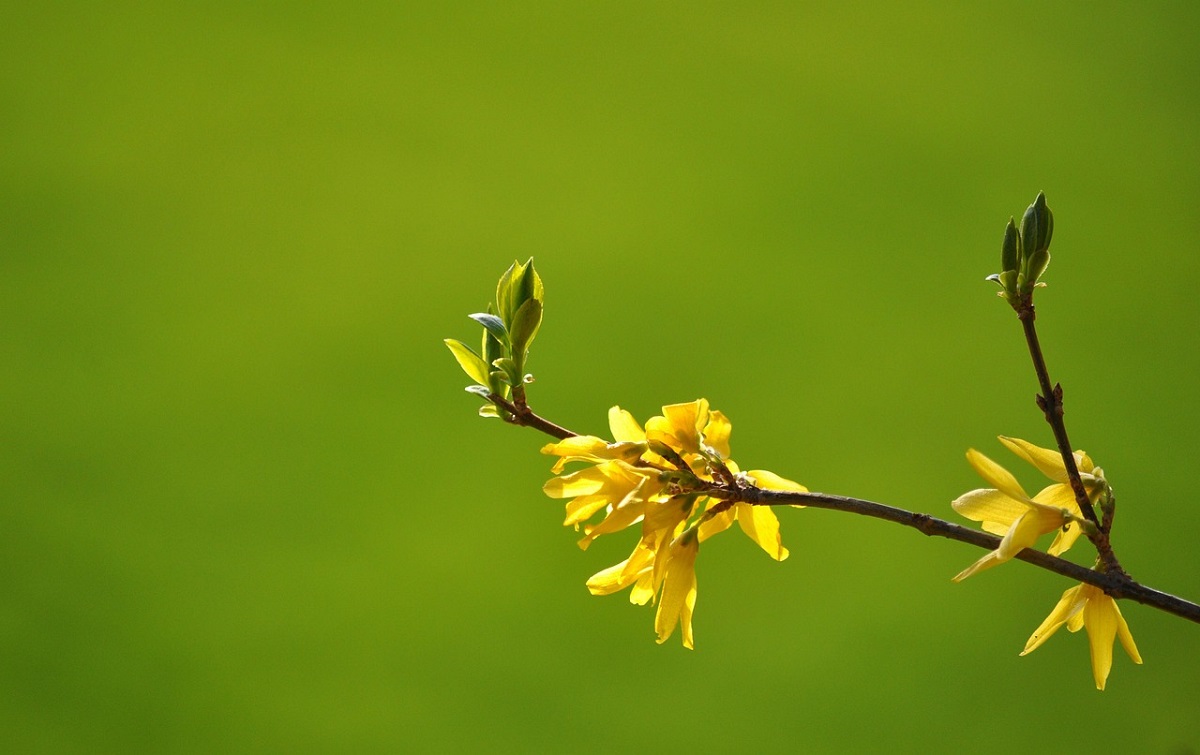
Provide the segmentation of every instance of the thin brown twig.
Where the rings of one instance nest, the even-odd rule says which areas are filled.
[[[1065,426],[1063,398],[1063,392],[1060,384],[1052,384],[1038,337],[1035,324],[1036,315],[1031,296],[1026,296],[1016,308],[1018,317],[1021,322],[1041,391],[1037,398],[1037,403],[1053,432],[1074,496],[1084,518],[1096,525],[1095,531],[1086,533],[1096,548],[1104,571],[1125,574],[1112,548],[1108,532],[1111,525],[1103,525],[1093,507],[1077,466]]]

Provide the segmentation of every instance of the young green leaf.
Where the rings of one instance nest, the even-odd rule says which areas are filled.
[[[496,302],[497,314],[507,322],[510,318],[514,309],[513,305],[514,297],[514,279],[524,270],[515,260],[512,265],[503,273],[497,285]]]
[[[504,324],[498,316],[485,313],[476,313],[468,316],[481,325],[502,343],[507,343],[509,339],[509,334]]]
[[[519,371],[523,370],[529,346],[538,332],[542,320],[543,310],[542,303],[536,299],[531,298],[524,302],[514,317],[512,333],[512,354]]]
[[[456,339],[444,339],[445,343],[451,351],[460,366],[468,376],[482,386],[488,386],[488,377],[490,370],[486,362],[466,345]]]
[[[521,381],[521,377],[520,370],[513,359],[505,357],[494,361],[494,366],[504,378],[509,385],[520,385]],[[498,373],[494,371],[492,374],[494,376]]]

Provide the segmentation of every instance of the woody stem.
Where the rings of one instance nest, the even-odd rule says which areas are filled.
[[[1015,309],[1022,326],[1041,391],[1036,401],[1052,431],[1066,470],[1068,481],[1083,517],[1096,525],[1095,532],[1088,535],[1097,549],[1104,570],[1124,574],[1112,548],[1107,529],[1103,527],[1090,501],[1075,460],[1065,425],[1064,416],[1063,391],[1060,384],[1052,384],[1035,326],[1036,315],[1031,296],[1026,296]]]

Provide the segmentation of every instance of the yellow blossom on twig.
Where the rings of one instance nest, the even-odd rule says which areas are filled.
[[[1081,584],[1065,591],[1059,601],[1049,615],[1030,637],[1021,655],[1025,655],[1036,649],[1065,624],[1070,632],[1077,632],[1081,628],[1086,628],[1089,640],[1092,670],[1097,689],[1103,690],[1112,665],[1112,649],[1115,637],[1119,639],[1126,652],[1135,663],[1141,664],[1142,660],[1126,622],[1114,600],[1097,587],[1087,584]]]
[[[994,487],[969,491],[952,502],[952,507],[963,516],[979,522],[985,531],[1003,536],[1000,545],[954,577],[954,581],[960,581],[974,574],[1010,560],[1025,548],[1033,546],[1039,537],[1056,530],[1061,530],[1050,549],[1051,555],[1059,555],[1070,547],[1078,537],[1080,510],[1067,479],[1063,462],[1056,452],[1041,448],[1022,440],[1001,436],[1000,440],[1015,453],[1031,463],[1056,482],[1030,497],[1009,471],[975,449],[968,449],[967,459],[979,475]],[[1099,473],[1085,453],[1076,452],[1077,463],[1088,472],[1088,479],[1098,491],[1101,479],[1090,475],[1094,471]]]
[[[591,466],[552,478],[543,488],[549,497],[568,498],[565,525],[585,529],[580,545],[585,548],[597,537],[641,524],[641,537],[629,558],[592,576],[586,584],[594,595],[608,595],[631,586],[630,601],[642,605],[659,598],[655,626],[660,644],[681,625],[684,647],[693,648],[691,620],[696,598],[695,560],[700,542],[730,527],[735,519],[744,533],[777,561],[786,558],[777,519],[770,507],[723,499],[720,493],[755,488],[807,493],[806,487],[762,469],[741,473],[729,454],[730,422],[721,412],[710,409],[706,399],[663,407],[663,414],[647,420],[645,431],[627,411],[613,406],[608,415],[613,442],[594,436],[573,436],[543,447],[543,453],[560,457],[552,470],[558,474],[570,462],[584,462]],[[595,523],[588,521],[603,511],[603,517]]]

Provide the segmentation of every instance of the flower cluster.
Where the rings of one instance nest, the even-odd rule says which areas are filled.
[[[1047,552],[1057,556],[1069,549],[1079,536],[1083,522],[1062,458],[1058,452],[1036,446],[1024,440],[999,436],[1000,441],[1014,453],[1033,465],[1054,482],[1031,498],[1010,472],[975,449],[967,450],[967,461],[993,488],[972,490],[952,502],[952,507],[964,517],[980,522],[983,530],[1003,537],[1000,545],[953,578],[958,582],[976,573],[1008,561],[1025,548],[1032,547],[1040,536],[1060,530]],[[1108,487],[1102,472],[1085,452],[1076,451],[1074,455],[1077,468],[1093,502]]]
[[[1119,638],[1126,652],[1135,663],[1141,665],[1142,661],[1127,624],[1114,600],[1097,587],[1087,584],[1081,584],[1065,591],[1060,600],[1050,614],[1030,637],[1021,655],[1030,653],[1042,644],[1065,623],[1071,633],[1086,627],[1089,640],[1093,676],[1097,689],[1103,690],[1112,664],[1112,649],[1114,638]]]
[[[1054,482],[1030,498],[1011,473],[975,449],[967,451],[968,462],[993,488],[972,490],[952,502],[953,508],[965,517],[980,522],[984,530],[1003,537],[1000,545],[953,578],[958,581],[1011,559],[1024,549],[1035,545],[1039,537],[1057,530],[1057,535],[1048,550],[1049,555],[1059,556],[1073,545],[1087,523],[1081,516],[1062,456],[1057,451],[1039,447],[1023,440],[1001,436],[999,440],[1014,453],[1034,466]],[[1125,650],[1137,664],[1142,662],[1127,625],[1114,600],[1097,587],[1081,584],[1067,590],[1051,613],[1031,637],[1021,655],[1032,652],[1064,624],[1073,632],[1086,627],[1089,636],[1093,674],[1097,688],[1103,690],[1112,664],[1112,644],[1119,637]],[[1074,460],[1090,501],[1094,505],[1111,492],[1102,471],[1084,451],[1074,451]]]
[[[662,415],[650,418],[643,429],[629,412],[615,406],[608,412],[612,441],[593,436],[574,436],[544,447],[541,452],[559,457],[552,470],[559,475],[570,462],[585,462],[588,467],[552,478],[543,488],[549,497],[567,499],[565,525],[584,530],[579,544],[585,550],[596,537],[640,525],[640,538],[629,558],[592,576],[586,584],[592,595],[608,595],[631,586],[630,601],[636,604],[658,603],[655,625],[659,643],[665,642],[680,625],[684,647],[693,648],[692,618],[697,591],[694,566],[700,543],[737,522],[742,530],[773,558],[782,561],[789,553],[782,545],[778,521],[772,509],[735,500],[729,492],[751,487],[806,493],[806,487],[763,470],[741,472],[729,456],[730,421],[721,412],[710,409],[706,398],[691,402],[664,406]]]

